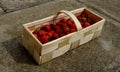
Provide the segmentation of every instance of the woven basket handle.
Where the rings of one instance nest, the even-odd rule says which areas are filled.
[[[53,19],[53,24],[56,24],[56,19],[58,16],[59,15],[62,13],[63,13],[69,16],[74,22],[76,26],[77,30],[78,31],[82,29],[82,27],[79,21],[76,17],[75,15],[70,12],[65,10],[60,10],[62,11],[59,11],[55,17]]]

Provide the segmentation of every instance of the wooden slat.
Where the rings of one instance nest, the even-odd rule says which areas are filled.
[[[93,33],[92,30],[90,30],[84,33],[84,37],[88,36],[88,35]]]
[[[34,51],[34,56],[33,56],[35,60],[39,65],[41,61],[39,60],[41,60],[40,57],[40,56],[36,50],[35,48]]]
[[[63,41],[58,44],[58,48],[60,48],[68,44],[68,43],[70,39],[70,37],[66,37],[68,38],[64,38]]]
[[[28,41],[26,42],[26,46],[27,46],[29,51],[30,51],[33,57],[34,52],[34,49],[36,49],[36,50],[40,56],[41,54],[41,46],[35,39],[31,34],[30,36],[29,30],[28,32],[24,26],[23,31],[23,40],[24,40]],[[32,54],[32,52],[33,52],[33,53]]]
[[[92,34],[90,34],[86,36],[79,40],[81,41],[80,44],[81,45],[86,43],[90,41],[92,38],[94,34],[93,32]]]
[[[52,58],[55,58],[62,55],[68,51],[69,49],[70,51],[70,44],[66,44],[68,45],[62,46],[63,47],[59,48],[58,49],[53,51],[52,54]]]
[[[41,63],[44,63],[50,61],[52,58],[52,52],[45,54],[41,56]]]
[[[93,39],[101,35],[101,30],[96,30],[98,31],[95,31],[92,39]]]
[[[73,49],[79,46],[80,42],[80,40],[76,40],[78,41],[73,42],[71,45],[70,49]]]

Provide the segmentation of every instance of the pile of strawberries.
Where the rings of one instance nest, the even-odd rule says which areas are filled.
[[[89,17],[85,12],[84,10],[80,15],[77,16],[77,18],[80,22],[82,26],[82,28],[88,27],[89,26],[95,23],[94,22],[91,17],[90,19],[90,15]]]
[[[58,38],[73,32],[77,31],[76,27],[74,23],[71,19],[65,20],[67,19],[62,18],[57,24],[47,24],[44,26],[35,30],[33,33],[36,38],[41,42],[43,43],[43,44]]]
[[[55,24],[47,24],[44,26],[40,28],[37,28],[33,33],[36,38],[43,44],[56,39],[63,36],[73,32],[77,31],[76,26],[72,19],[68,19],[62,18],[60,21]],[[88,18],[88,17],[84,12],[84,11],[79,15],[77,17],[81,24],[83,28],[90,26],[92,24],[92,20]]]

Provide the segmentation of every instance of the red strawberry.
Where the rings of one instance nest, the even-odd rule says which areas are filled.
[[[63,18],[59,21],[62,22],[66,22],[66,20],[67,19]]]
[[[37,38],[38,38],[38,36],[35,32],[33,35]]]
[[[70,29],[70,33],[77,31],[75,30],[77,29],[74,28]]]
[[[61,19],[57,24],[61,27],[66,26],[66,20],[65,19]]]
[[[41,39],[41,37],[38,37],[38,39],[41,43],[42,42]]]
[[[47,34],[51,39],[53,35],[53,33],[52,32],[48,32]]]
[[[65,35],[66,34],[61,33],[59,36],[61,37]]]
[[[58,29],[54,31],[58,34],[60,34],[60,30],[59,31]]]
[[[50,24],[52,30],[53,29],[55,28],[55,24]]]
[[[39,34],[39,36],[45,35],[47,32],[43,30],[40,30],[38,34]]]
[[[68,34],[72,33],[70,31],[65,34],[65,35]]]
[[[55,25],[55,30],[58,30],[56,29],[60,30],[61,28],[57,25]]]
[[[85,22],[85,27],[91,26],[90,25],[90,23],[89,22]]]
[[[76,17],[78,18],[79,22],[82,18],[80,15]]]
[[[51,27],[50,24],[48,24],[44,26],[44,28],[46,31],[50,31]]]
[[[80,22],[83,27],[84,24],[83,20],[82,22],[81,20]]]
[[[43,44],[49,42],[49,37],[45,35],[44,35],[40,38],[39,39]]]
[[[70,27],[72,27],[74,23],[73,20],[69,19],[67,21],[67,25]]]
[[[54,30],[50,30],[50,33],[54,34],[56,32]]]
[[[57,25],[59,25],[61,27],[66,26],[65,22],[58,22]]]
[[[54,33],[53,38],[55,38],[55,39],[59,37],[57,33]]]
[[[55,32],[58,34],[62,33],[62,29],[57,25],[55,27]]]
[[[74,23],[72,27],[70,27],[70,29],[74,29],[77,30],[76,25]]]
[[[69,28],[76,28],[76,26],[77,25],[73,24],[72,27]]]
[[[64,22],[58,22],[57,25],[61,27],[63,24],[64,26]]]
[[[71,31],[70,30],[68,26],[65,26],[61,29],[63,29],[64,33]]]

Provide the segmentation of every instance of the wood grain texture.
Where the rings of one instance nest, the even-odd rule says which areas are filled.
[[[44,63],[50,61],[52,58],[52,52],[45,54],[41,56],[41,63]]]
[[[80,40],[76,40],[78,41],[73,42],[71,45],[70,49],[73,49],[78,47],[80,43]]]

